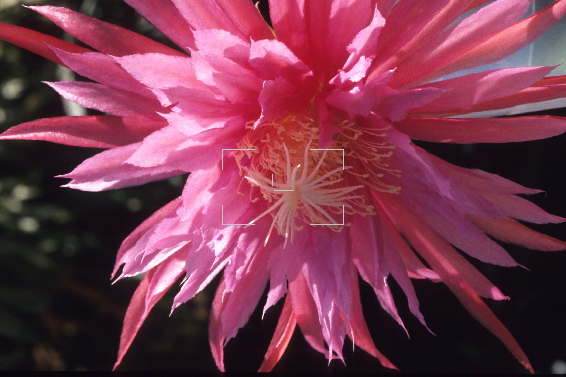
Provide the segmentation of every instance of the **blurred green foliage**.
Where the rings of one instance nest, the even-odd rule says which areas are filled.
[[[0,142],[0,370],[110,370],[115,360],[124,312],[137,283],[136,279],[127,279],[111,286],[109,278],[121,240],[151,213],[181,193],[184,177],[128,189],[99,193],[88,193],[61,188],[62,180],[52,177],[68,172],[97,151],[37,142]],[[411,335],[411,340],[380,308],[370,288],[361,285],[367,320],[379,348],[404,371],[473,372],[477,371],[524,372],[502,346],[466,313],[447,290],[440,285],[420,281],[415,283],[425,318],[437,337],[431,335],[408,313],[402,292],[393,285],[401,312]],[[514,299],[509,302],[491,304],[495,311],[516,336],[539,371],[550,372],[553,361],[566,359],[566,300],[564,296],[566,257],[562,254],[547,255],[514,247],[508,247],[517,260],[532,270],[506,269],[474,263]],[[213,286],[168,316],[173,292],[164,298],[147,320],[120,370],[215,370],[207,342],[207,324]],[[566,216],[564,170],[566,139],[562,137],[540,142],[499,146],[423,146],[452,162],[497,173],[526,185],[545,189],[549,195],[534,197],[536,202],[553,213]],[[39,118],[63,115],[65,110],[59,96],[40,81],[57,81],[60,74],[55,64],[15,46],[0,42],[0,129]],[[261,321],[261,302],[250,322],[227,347],[227,368],[235,370],[252,370],[259,365],[276,323],[281,304],[270,310]],[[65,6],[136,31],[169,44],[159,33],[121,1],[111,0],[35,0],[25,4]],[[310,348],[297,330],[290,346],[276,370],[322,371],[342,371],[346,368],[338,361],[328,365],[326,360]],[[47,20],[13,0],[0,0],[0,22],[13,23],[62,38],[69,38]],[[351,371],[383,371],[376,361],[359,349],[353,352],[348,344],[345,348],[346,361]],[[566,239],[563,226],[544,226],[541,231]]]

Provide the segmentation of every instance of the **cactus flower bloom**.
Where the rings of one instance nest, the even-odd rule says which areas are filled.
[[[404,293],[410,312],[426,326],[411,279],[427,279],[444,282],[473,317],[493,333],[528,371],[533,367],[511,334],[483,301],[508,298],[470,263],[462,253],[486,263],[507,267],[519,265],[496,240],[544,251],[565,250],[566,243],[527,228],[523,223],[559,223],[565,219],[549,214],[518,195],[540,193],[488,172],[458,167],[427,152],[412,140],[442,143],[507,143],[542,139],[566,133],[566,119],[551,116],[481,117],[481,112],[566,97],[566,76],[549,76],[555,67],[544,66],[465,71],[501,60],[534,41],[566,14],[566,1],[560,0],[525,19],[531,0],[448,0],[429,2],[410,0],[269,0],[271,24],[266,22],[250,0],[125,0],[180,48],[173,49],[130,31],[61,7],[32,7],[90,48],[83,47],[14,25],[0,25],[0,37],[69,68],[92,81],[47,83],[64,98],[106,115],[47,118],[18,125],[1,134],[0,139],[43,140],[70,145],[105,149],[62,177],[70,179],[67,187],[88,191],[116,189],[190,173],[180,196],[157,211],[126,238],[119,251],[113,275],[119,278],[144,275],[126,313],[117,366],[155,303],[174,285],[181,281],[172,309],[191,299],[218,275],[222,276],[211,310],[209,337],[215,364],[224,371],[223,346],[236,335],[260,301],[265,312],[281,299],[285,301],[260,371],[271,371],[283,354],[297,326],[311,346],[329,359],[341,358],[345,337],[390,368],[396,368],[375,346],[363,316],[357,276],[372,287],[383,309],[403,327],[388,281],[394,279]]]

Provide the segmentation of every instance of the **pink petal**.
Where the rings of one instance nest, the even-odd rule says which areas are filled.
[[[193,30],[216,29],[225,30],[246,40],[251,40],[270,39],[274,37],[268,26],[252,2],[245,0],[234,0],[230,1],[212,0],[198,0],[194,1],[172,0],[180,13]],[[188,29],[185,33],[189,33]]]
[[[475,73],[451,79],[430,83],[418,87],[421,88],[433,88],[448,90],[435,99],[421,107],[411,110],[410,113],[441,114],[455,112],[464,113],[469,109],[470,113],[475,105],[480,103],[513,94],[530,86],[551,72],[556,67],[520,67]]]
[[[159,111],[163,112],[167,111],[155,100],[127,91],[111,88],[100,84],[84,82],[55,82],[57,83],[46,83],[57,91],[63,97],[84,107],[110,113],[113,115],[138,118],[142,117],[154,121],[158,121],[164,119],[156,113]]]
[[[424,88],[420,89],[412,89],[401,91],[395,91],[383,96],[378,104],[373,110],[378,114],[383,114],[383,116],[395,122],[405,118],[408,111],[413,108],[422,106],[432,101],[437,98],[443,93],[443,89],[429,88]]]
[[[224,361],[224,346],[226,337],[222,327],[221,319],[221,315],[227,302],[223,300],[225,286],[223,278],[218,287],[213,301],[209,319],[209,342],[214,360],[215,360],[216,365],[221,372],[225,372]]]
[[[211,314],[210,325],[209,329],[211,346],[216,363],[219,369],[223,370],[223,347],[228,340],[235,336],[239,328],[243,326],[248,320],[264,290],[267,280],[268,272],[265,268],[268,253],[263,250],[259,250],[255,255],[249,265],[241,267],[246,271],[232,291],[226,291],[226,285],[223,279],[213,302],[213,310]]]
[[[113,369],[117,368],[133,341],[137,333],[153,307],[163,296],[174,283],[179,279],[183,272],[184,261],[182,259],[171,257],[166,262],[147,273],[141,281],[132,298],[124,319],[124,324],[120,340],[120,347],[118,353],[118,357]]]
[[[379,196],[373,195],[390,218],[422,256],[434,269],[471,314],[483,325],[502,341],[513,354],[528,370],[532,372],[532,368],[526,356],[510,333],[493,314],[477,294],[497,299],[505,298],[500,292],[470,265],[439,237],[432,232],[396,200],[390,197],[380,201]],[[479,287],[486,283],[487,292]],[[469,273],[477,275],[474,279]]]
[[[526,117],[502,118],[480,118],[458,119],[434,118],[408,118],[396,124],[397,129],[415,139],[438,142],[459,143],[493,143],[518,142],[548,138],[566,132],[566,119],[552,116],[528,116]]]
[[[400,59],[411,54],[423,44],[440,33],[463,13],[466,6],[466,1],[456,0],[439,0],[430,2],[425,6],[418,0],[405,0],[399,2],[387,16],[387,22],[380,36],[376,58],[372,67],[374,71],[371,77],[396,67]]]
[[[558,216],[552,215],[543,210],[531,202],[515,195],[482,192],[481,194],[482,198],[488,200],[492,206],[497,208],[504,213],[504,215],[515,219],[539,224],[550,223],[558,223],[566,221],[566,219]]]
[[[66,117],[46,118],[21,124],[11,128],[0,135],[0,140],[40,140],[75,146],[97,148],[111,148],[138,142],[152,132],[164,126],[164,122],[108,116],[70,116]]]
[[[255,252],[250,263],[238,266],[244,270],[232,291],[224,290],[223,300],[227,301],[221,316],[223,331],[227,340],[233,338],[239,329],[245,325],[255,308],[265,289],[269,272],[266,268],[266,264],[269,253],[260,248],[252,251]]]
[[[398,368],[392,363],[376,348],[368,329],[363,315],[362,306],[360,300],[359,289],[358,284],[353,284],[352,301],[352,311],[350,321],[352,328],[352,333],[351,337],[353,342],[358,346],[363,349],[371,355],[379,360],[382,365],[388,368],[397,370]]]
[[[0,39],[16,45],[42,56],[58,64],[65,65],[50,47],[52,46],[65,51],[73,53],[80,53],[89,52],[90,50],[62,40],[22,27],[14,25],[0,24]]]
[[[502,241],[520,245],[532,249],[546,251],[557,251],[566,250],[566,243],[562,241],[535,231],[515,221],[506,219],[491,219],[475,217],[471,220],[493,237]]]
[[[303,21],[305,16],[304,12],[305,0],[280,0],[278,1],[270,0],[269,3],[270,16],[274,30],[278,40],[282,42],[292,50],[294,54],[304,61],[309,64],[309,42],[307,34],[307,27]],[[320,13],[328,12],[329,8],[328,2],[324,2],[324,9],[320,9]]]
[[[326,73],[326,77],[332,77],[339,68],[343,67],[351,52],[353,46],[350,44],[358,33],[369,25],[373,20],[377,18],[375,25],[381,22],[383,19],[380,14],[373,14],[374,10],[370,0],[335,0],[332,3],[329,15],[329,21],[326,33],[320,43],[326,43],[324,61]],[[375,55],[375,50],[368,52],[367,56]],[[345,46],[349,47],[347,50]]]
[[[521,16],[525,14],[531,1],[527,0],[499,0],[490,4],[468,17],[458,24],[441,33],[435,38],[431,38],[423,47],[416,51],[406,60],[400,63],[392,81],[393,87],[402,87],[429,78],[439,77],[468,67],[462,67],[448,71],[442,68],[449,65],[493,35],[509,27],[518,21]],[[476,66],[484,63],[478,63],[471,66]],[[491,48],[503,49],[494,46]],[[523,43],[523,37],[519,41]]]
[[[192,31],[189,25],[179,12],[171,0],[124,0],[169,38],[172,41],[187,52],[194,48],[194,39]]]
[[[463,257],[441,237],[425,224],[397,199],[391,197],[383,198],[377,192],[372,192],[373,199],[385,212],[397,229],[407,238],[409,242],[425,260],[440,276],[445,284],[457,285],[466,282],[479,296],[500,300],[508,298],[484,276]]]
[[[175,87],[180,85],[203,89],[205,86],[198,82],[195,76],[192,58],[185,56],[174,56],[165,54],[153,53],[146,53],[144,54],[135,54],[115,58],[122,68],[124,69],[139,82],[151,88],[164,89]]]
[[[81,41],[99,51],[111,55],[121,56],[136,53],[158,52],[173,55],[182,55],[182,54],[164,45],[126,29],[92,18],[62,7],[46,6],[29,6],[29,8],[45,16],[60,27]]]
[[[473,317],[503,342],[503,343],[516,358],[532,375],[534,371],[527,357],[507,328],[502,324],[477,294],[464,282],[457,284],[446,282],[446,283],[462,304]]]
[[[465,185],[475,190],[503,194],[534,194],[542,192],[541,190],[531,189],[523,186],[494,174],[488,173],[484,171],[476,169],[466,169],[449,163],[441,159],[437,158],[434,162],[435,166],[440,169],[446,174],[448,174],[451,180],[455,182],[465,182]]]
[[[77,73],[92,80],[113,88],[125,90],[153,98],[153,94],[150,92],[123,69],[119,66],[115,59],[105,54],[95,52],[81,53],[70,53],[57,49],[53,49],[65,65]]]
[[[480,103],[466,110],[466,112],[476,112],[508,108],[521,105],[556,99],[566,97],[566,84],[556,84],[558,85],[538,86],[530,87],[511,95]],[[459,114],[456,110],[453,114]]]
[[[312,348],[323,354],[328,355],[324,345],[324,339],[321,324],[318,319],[319,316],[317,307],[306,283],[304,276],[300,273],[295,280],[289,282],[289,295],[291,296],[295,318],[305,339]]]
[[[378,44],[378,38],[385,23],[385,20],[382,15],[378,10],[375,10],[373,18],[368,26],[364,28],[355,36],[347,47],[347,50],[350,54],[343,70],[348,71],[354,63],[364,58],[371,60],[370,57],[374,57]]]
[[[296,322],[293,312],[292,302],[289,295],[286,299],[281,313],[273,336],[258,372],[268,372],[272,370],[280,359],[286,349],[288,344],[290,341],[296,326]]]
[[[566,13],[566,1],[562,0],[557,0],[555,3],[525,19],[497,33],[481,43],[474,48],[467,50],[465,54],[461,56],[436,74],[437,77],[451,73],[456,71],[497,61],[517,51],[537,39],[560,20]]]
[[[135,151],[141,143],[137,143],[108,150],[86,160],[71,172],[59,177],[72,179],[72,181],[64,186],[85,191],[99,191],[123,187],[139,185],[152,181],[164,179],[185,173],[165,166],[160,166],[149,168],[141,168],[125,164],[124,163]]]
[[[310,68],[302,61],[283,43],[277,40],[263,40],[252,42],[249,53],[249,62],[256,72],[262,79],[273,80],[281,77],[291,82],[302,81],[302,78],[311,73]]]
[[[456,205],[451,201],[433,195],[429,195],[413,192],[412,195],[403,196],[403,200],[410,196],[412,200],[405,200],[405,204],[409,206],[418,217],[419,215],[427,225],[447,241],[469,255],[484,262],[502,266],[511,267],[519,265],[505,250],[505,249],[477,229],[477,227],[464,216],[466,212],[455,210]]]
[[[177,211],[182,201],[182,197],[179,197],[170,202],[155,212],[134,230],[122,243],[118,251],[115,265],[111,276],[114,277],[120,268],[126,261],[127,257],[131,254],[139,254],[135,249],[139,240],[149,232],[151,232],[161,221]]]

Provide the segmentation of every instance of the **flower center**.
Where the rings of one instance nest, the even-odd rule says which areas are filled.
[[[374,207],[366,203],[365,196],[367,192],[366,185],[372,188],[379,187],[380,191],[394,192],[392,186],[381,183],[382,171],[376,177],[375,168],[388,169],[383,160],[392,153],[391,148],[369,140],[364,141],[360,131],[354,131],[354,124],[344,124],[335,144],[327,149],[320,148],[318,142],[319,130],[315,119],[305,116],[290,116],[283,120],[265,123],[251,129],[239,144],[235,156],[237,162],[244,176],[243,182],[247,182],[251,185],[250,200],[254,202],[262,198],[268,202],[268,208],[250,223],[271,214],[273,220],[265,242],[267,243],[274,228],[285,237],[285,246],[289,240],[293,241],[295,231],[300,231],[306,226],[324,226],[339,232],[347,225],[348,216],[354,214],[369,215],[374,214]]]

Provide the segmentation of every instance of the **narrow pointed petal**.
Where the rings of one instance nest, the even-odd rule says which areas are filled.
[[[304,277],[301,273],[294,281],[289,282],[289,294],[292,298],[293,310],[297,323],[305,339],[312,348],[325,355],[327,354],[324,344],[324,339],[321,324],[318,319],[318,313],[316,305]]]
[[[181,15],[171,0],[125,0],[125,2],[135,9],[139,13],[143,16],[158,29],[162,32],[172,41],[188,53],[195,47],[193,34],[190,26]]]
[[[481,9],[477,12],[466,18],[461,22],[434,37],[404,61],[400,62],[392,81],[393,87],[404,87],[408,85],[436,77],[441,77],[447,74],[467,67],[449,70],[443,68],[462,57],[471,49],[479,45],[488,38],[516,23],[526,12],[532,0],[498,0]]]
[[[440,276],[445,284],[459,284],[464,281],[480,296],[497,300],[509,299],[505,295],[452,247],[443,239],[413,214],[399,201],[389,197],[386,202],[374,191],[373,196],[376,201],[385,212],[399,231],[407,238],[410,243],[425,260]]]
[[[45,16],[60,27],[84,43],[101,52],[112,55],[121,56],[129,54],[137,53],[158,52],[173,55],[181,55],[183,54],[157,42],[128,30],[87,16],[73,11],[66,8],[50,6],[30,6],[29,8]]]
[[[177,211],[182,201],[182,197],[178,197],[156,211],[133,231],[122,243],[118,251],[115,265],[111,276],[114,277],[120,268],[125,262],[129,254],[137,254],[133,249],[136,247],[140,238],[144,237],[158,224],[173,213]]]
[[[123,163],[138,149],[140,143],[136,143],[107,150],[86,160],[71,172],[59,177],[72,179],[72,181],[64,186],[85,191],[99,191],[123,187],[138,185],[152,181],[164,179],[179,175],[185,173],[176,169],[165,166],[160,166],[148,168],[141,168]]]
[[[154,131],[164,126],[165,123],[156,121],[136,119],[112,116],[70,116],[66,117],[46,118],[21,124],[11,128],[0,135],[0,140],[40,140],[75,146],[95,148],[111,148],[138,142]]]
[[[517,244],[532,249],[546,251],[557,251],[566,250],[566,243],[562,241],[535,231],[515,221],[507,219],[502,219],[472,218],[474,222],[492,236],[502,241]]]
[[[558,85],[539,86],[535,86],[527,88],[511,95],[476,104],[470,108],[466,109],[464,113],[504,109],[504,110],[494,113],[493,116],[512,115],[520,114],[526,112],[546,110],[550,108],[557,108],[550,102],[545,102],[559,99],[563,100],[566,95],[566,84],[556,84]],[[462,112],[454,110],[453,115],[461,114]]]
[[[557,0],[555,3],[527,18],[497,33],[474,48],[470,49],[463,55],[441,70],[435,73],[436,78],[450,73],[468,68],[490,63],[497,61],[517,51],[523,47],[531,43],[545,33],[548,29],[556,24],[566,13],[566,0]]]
[[[179,279],[183,272],[184,260],[172,257],[163,264],[148,272],[141,281],[132,298],[124,319],[124,325],[120,339],[120,346],[117,360],[113,369],[117,368],[133,341],[137,333],[153,307],[163,296],[172,285]]]
[[[526,355],[512,335],[509,331],[493,313],[477,294],[464,282],[457,284],[447,282],[446,283],[462,304],[472,316],[499,339],[515,357],[531,374],[535,373]]]
[[[371,355],[379,360],[382,365],[388,368],[397,370],[398,368],[390,361],[376,348],[368,329],[364,318],[361,304],[358,284],[353,284],[352,303],[352,313],[350,321],[352,328],[352,332],[351,337],[353,342],[358,346],[363,349]]]
[[[425,41],[429,40],[437,35],[453,22],[463,13],[470,0],[465,1],[459,0],[439,0],[429,3],[426,7],[422,7],[419,0],[403,0],[398,2],[387,16],[387,22],[379,39],[378,50],[372,69],[371,77],[396,67],[399,61],[416,50]]]
[[[57,55],[66,66],[80,75],[88,78],[101,84],[114,88],[142,94],[147,97],[153,96],[144,85],[142,85],[137,81],[127,72],[121,68],[114,58],[104,54],[95,52],[81,53],[71,53],[53,48]]]
[[[485,192],[480,195],[490,202],[492,206],[503,212],[505,216],[518,220],[539,224],[554,223],[560,223],[566,221],[566,219],[561,217],[550,214],[531,202],[516,195],[512,195],[493,193],[487,193]]]
[[[524,117],[504,118],[478,118],[462,119],[440,118],[408,118],[396,124],[397,129],[407,134],[414,139],[437,142],[470,144],[475,143],[494,143],[519,142],[543,139],[559,135],[566,132],[566,118],[547,116],[528,116]]]
[[[205,1],[201,0],[194,1],[172,0],[172,2],[193,30],[216,29],[225,30],[246,40],[256,40],[273,38],[267,23],[263,20],[259,12],[251,1],[243,0],[224,1],[218,0],[209,0]]]
[[[22,27],[16,25],[0,24],[0,39],[16,45],[33,52],[54,62],[61,65],[65,65],[50,46],[56,47],[61,50],[73,53],[82,53],[92,51],[86,48],[78,46],[72,43],[61,40],[51,36],[47,35]]]
[[[472,111],[473,107],[481,103],[513,94],[528,87],[550,73],[556,67],[520,67],[474,73],[456,78],[434,82],[417,87],[420,88],[434,88],[447,90],[436,98],[423,106],[411,110],[410,113],[441,114],[449,114],[455,111],[463,113]]]
[[[272,370],[282,356],[290,341],[296,326],[296,321],[293,312],[292,302],[290,296],[287,296],[281,313],[272,339],[270,343],[258,372],[268,372]]]
[[[213,301],[209,319],[209,342],[214,360],[218,369],[222,372],[225,372],[224,359],[224,347],[226,338],[221,321],[221,315],[227,302],[223,301],[224,290],[225,288],[224,279],[222,279],[218,287]]]
[[[154,121],[158,121],[164,119],[156,113],[167,111],[154,99],[150,98],[134,93],[117,89],[110,88],[104,85],[86,82],[55,82],[53,83],[47,83],[63,97],[84,107],[94,109],[112,114],[112,115],[137,118],[143,117]]]

